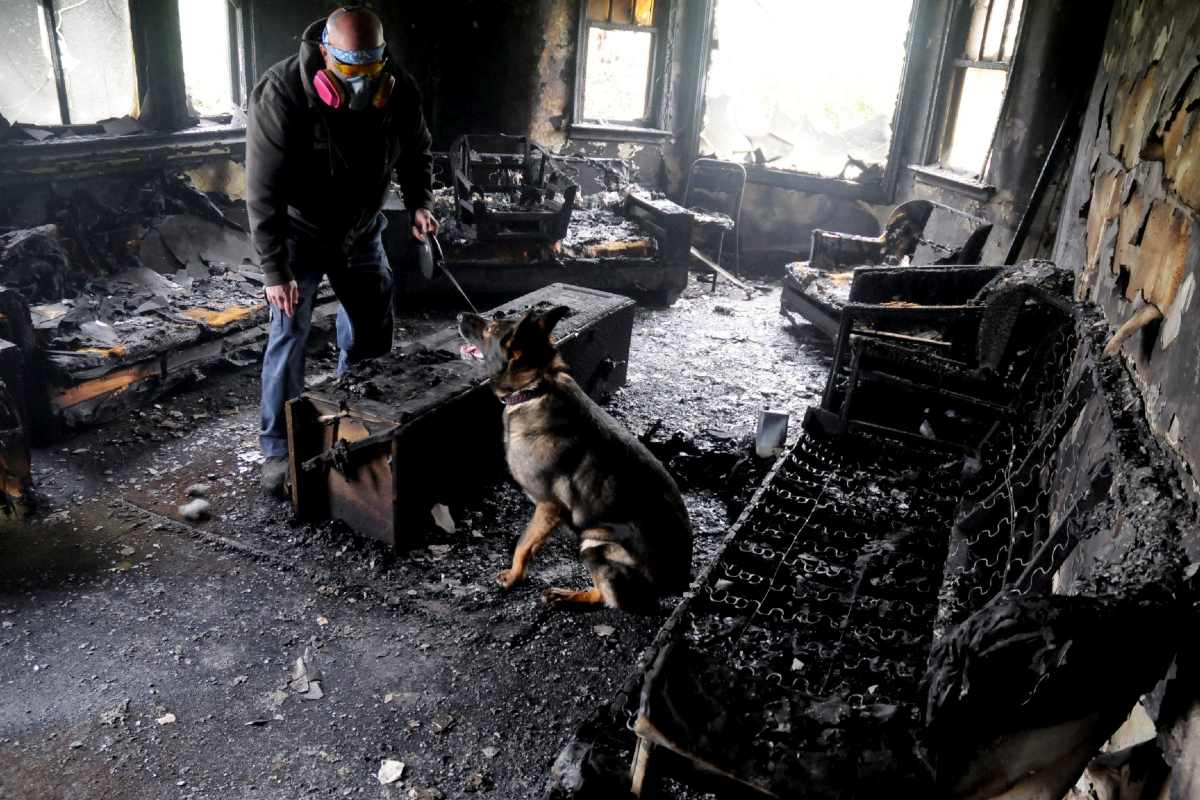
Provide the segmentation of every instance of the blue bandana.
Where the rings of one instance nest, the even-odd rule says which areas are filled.
[[[371,49],[355,50],[345,50],[329,45],[329,38],[328,27],[322,31],[322,42],[333,56],[343,64],[370,64],[378,61],[383,57],[386,46]]]

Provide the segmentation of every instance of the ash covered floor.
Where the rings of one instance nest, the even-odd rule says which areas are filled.
[[[505,594],[492,583],[533,508],[510,481],[499,482],[471,507],[451,509],[457,531],[414,531],[425,546],[396,555],[331,523],[317,526],[291,523],[289,508],[257,493],[257,373],[251,369],[214,375],[127,419],[35,454],[37,484],[48,506],[31,525],[6,524],[0,540],[0,798],[85,797],[160,798],[347,796],[409,797],[411,790],[437,789],[422,796],[539,797],[549,766],[577,725],[596,705],[609,700],[668,613],[637,617],[608,610],[583,614],[545,610],[538,601],[543,587],[587,582],[570,535],[558,534],[536,560],[527,583]],[[673,308],[637,311],[628,384],[608,405],[610,412],[649,443],[681,483],[696,533],[695,570],[702,568],[767,467],[749,456],[757,410],[764,405],[792,411],[793,432],[823,383],[830,346],[809,326],[793,327],[778,315],[779,286],[766,285],[752,301],[727,288],[693,284]],[[175,510],[195,483],[209,483],[214,518],[204,523],[183,523]],[[320,676],[320,699],[306,699],[291,682],[296,661],[307,652]],[[403,318],[401,337],[414,338],[451,322],[451,312]],[[374,776],[385,758],[406,764],[401,780],[384,787]],[[331,352],[310,361],[310,379],[332,370]]]

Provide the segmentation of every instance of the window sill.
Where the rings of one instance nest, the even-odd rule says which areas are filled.
[[[817,194],[821,194],[875,202],[883,202],[883,186],[877,182],[860,183],[855,181],[821,176],[803,172],[756,165],[746,165],[748,183],[772,186]]]
[[[672,139],[675,135],[670,131],[652,128],[624,125],[609,125],[590,123],[575,123],[570,126],[569,135],[571,139],[626,142],[663,143]]]
[[[907,166],[917,181],[947,189],[967,196],[978,201],[985,202],[991,199],[996,190],[995,186],[983,182],[961,173],[934,165],[914,165]]]
[[[210,124],[167,133],[149,132],[118,136],[100,134],[52,138],[41,141],[25,141],[0,144],[0,185],[31,180],[96,176],[132,168],[154,170],[168,165],[186,168],[215,157],[244,157],[245,127],[240,124]]]

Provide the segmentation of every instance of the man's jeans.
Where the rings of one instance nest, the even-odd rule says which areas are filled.
[[[314,300],[322,277],[327,274],[335,294],[341,304],[336,317],[337,343],[340,349],[337,374],[341,375],[349,364],[386,353],[391,347],[393,324],[391,272],[381,239],[387,221],[381,213],[346,255],[335,243],[331,244],[294,224],[289,227],[288,244],[289,264],[299,286],[299,301],[291,318],[272,305],[270,309],[269,337],[264,353],[262,375],[260,443],[263,454],[268,457],[286,457],[288,453],[285,402],[301,394],[304,386],[305,352],[310,331]]]

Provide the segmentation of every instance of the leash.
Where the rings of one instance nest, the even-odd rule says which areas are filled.
[[[446,265],[443,251],[436,234],[429,234],[433,259],[443,272],[448,278],[463,298],[472,312],[478,315],[478,311],[462,287]]]

